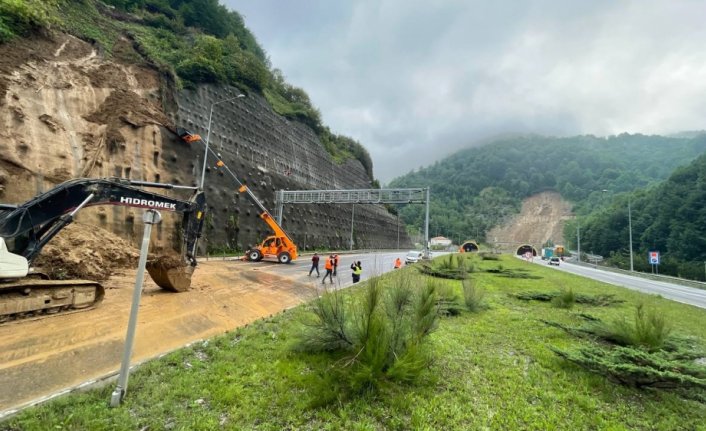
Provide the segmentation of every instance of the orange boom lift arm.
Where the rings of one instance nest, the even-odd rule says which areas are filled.
[[[259,261],[265,258],[273,258],[282,263],[289,263],[298,258],[297,246],[291,238],[285,231],[276,221],[265,207],[249,188],[240,181],[233,171],[230,170],[217,153],[208,148],[209,152],[217,159],[216,167],[225,169],[239,186],[238,191],[245,194],[258,209],[260,218],[271,228],[274,234],[266,238],[259,244],[246,251],[245,259],[252,261]],[[200,142],[206,145],[199,135],[190,132],[180,127],[177,132],[181,139],[187,143]]]

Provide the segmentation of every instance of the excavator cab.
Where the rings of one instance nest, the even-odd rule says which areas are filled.
[[[27,259],[22,256],[12,253],[8,249],[3,238],[0,236],[0,279],[17,278],[21,278],[27,276],[29,269],[29,265]]]

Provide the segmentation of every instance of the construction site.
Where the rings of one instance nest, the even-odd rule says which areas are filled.
[[[117,45],[112,60],[105,59],[93,45],[60,32],[0,45],[0,120],[2,124],[0,150],[0,269],[2,362],[0,408],[3,412],[112,373],[122,348],[127,316],[140,254],[145,209],[158,211],[165,219],[153,225],[139,323],[148,336],[138,338],[133,358],[136,363],[293,306],[312,297],[317,291],[297,273],[290,277],[264,267],[251,267],[242,261],[208,260],[210,256],[238,250],[245,259],[288,263],[311,249],[381,249],[411,246],[404,227],[382,204],[362,205],[321,204],[285,205],[278,223],[271,215],[277,190],[370,190],[372,180],[358,160],[334,161],[309,128],[276,115],[261,96],[226,87],[208,86],[176,91],[153,67],[116,60],[137,56],[127,39]]]
[[[0,199],[1,267],[0,340],[0,411],[6,412],[114,374],[123,343],[140,254],[145,210],[159,210],[164,219],[153,226],[139,318],[140,332],[132,359],[137,363],[287,309],[315,296],[318,290],[305,276],[310,250],[363,250],[406,249],[413,247],[404,227],[382,202],[424,203],[423,189],[377,202],[369,196],[373,181],[359,160],[334,161],[310,128],[277,115],[259,94],[243,94],[236,88],[207,85],[178,90],[150,65],[117,60],[138,56],[128,39],[115,45],[113,59],[105,59],[93,45],[63,33],[50,37],[38,36],[0,45]],[[510,244],[526,241],[540,242],[561,232],[560,222],[568,216],[568,206],[552,196],[542,196],[539,204],[530,202],[521,217],[533,217],[522,231],[501,230],[491,234]],[[314,203],[282,204],[275,220],[277,193],[289,190],[335,190],[343,193],[320,198]],[[305,261],[283,272],[276,262],[288,264],[305,253]],[[237,250],[244,260],[216,258]],[[248,260],[273,262],[268,265],[250,266]],[[542,238],[529,237],[529,232],[542,232]]]

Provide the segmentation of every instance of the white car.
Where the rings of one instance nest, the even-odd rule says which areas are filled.
[[[551,257],[548,263],[550,265],[554,265],[559,266],[561,261],[559,257]]]
[[[413,250],[408,252],[405,258],[405,264],[412,264],[417,262],[422,259],[423,253],[422,251]]]

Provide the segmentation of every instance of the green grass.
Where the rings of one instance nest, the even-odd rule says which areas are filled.
[[[119,408],[107,407],[114,386],[68,395],[26,411],[0,425],[0,429],[43,430],[47,429],[92,430],[178,429],[193,430],[240,429],[330,429],[334,430],[415,429],[654,430],[703,429],[706,418],[706,405],[668,391],[634,389],[617,384],[557,357],[549,346],[567,350],[595,345],[594,341],[578,338],[543,323],[542,319],[577,326],[586,321],[579,315],[586,312],[605,321],[634,316],[636,304],[643,303],[657,309],[677,335],[706,339],[705,310],[592,281],[503,256],[502,267],[515,271],[524,269],[539,278],[507,278],[485,270],[497,267],[498,262],[473,260],[479,271],[471,276],[483,286],[485,308],[479,312],[464,311],[458,316],[441,318],[437,330],[429,336],[434,360],[415,384],[389,384],[360,397],[338,396],[330,379],[331,357],[325,354],[294,353],[290,347],[295,338],[295,322],[304,310],[303,306],[148,363],[132,373],[125,403]],[[612,294],[626,302],[601,307],[576,303],[571,310],[553,307],[550,302],[524,301],[511,295],[526,291],[555,292],[563,286],[578,295]],[[388,275],[395,278],[401,270],[419,276],[414,268],[405,268]],[[461,293],[461,281],[442,280],[455,285]]]

